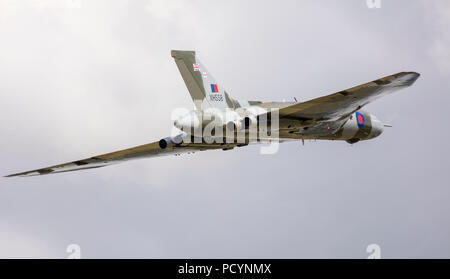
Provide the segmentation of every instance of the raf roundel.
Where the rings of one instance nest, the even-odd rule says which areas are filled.
[[[362,128],[364,126],[365,120],[364,116],[360,112],[356,112],[355,115],[356,117],[356,121],[359,128]]]

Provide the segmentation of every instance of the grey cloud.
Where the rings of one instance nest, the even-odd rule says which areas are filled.
[[[191,101],[170,54],[170,49],[196,49],[207,66],[236,99],[282,100],[294,97],[304,100],[327,94],[403,70],[418,71],[423,75],[414,86],[369,105],[367,109],[393,126],[378,139],[353,145],[337,142],[286,143],[276,155],[260,155],[256,146],[226,152],[216,151],[185,156],[135,161],[95,170],[38,177],[0,180],[0,257],[66,257],[66,245],[80,243],[83,257],[191,257],[308,257],[365,258],[367,244],[376,243],[381,246],[383,257],[450,257],[449,194],[446,174],[449,164],[448,130],[445,126],[450,99],[448,95],[450,69],[446,66],[450,45],[449,34],[443,23],[449,21],[448,6],[445,1],[383,1],[382,9],[368,9],[364,0],[343,1],[219,1],[174,1],[82,1],[80,8],[68,6],[64,1],[3,1],[0,7],[0,129],[1,173],[6,174],[86,157],[157,140],[171,133],[171,110],[177,107],[192,107]]]

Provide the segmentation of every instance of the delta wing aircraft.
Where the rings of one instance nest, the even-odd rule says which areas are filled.
[[[6,177],[40,175],[87,169],[97,168],[133,159],[173,155],[198,151],[222,149],[227,150],[255,143],[272,142],[301,141],[314,139],[319,140],[341,140],[353,144],[359,141],[372,139],[380,135],[386,125],[381,122],[373,115],[360,109],[376,99],[411,85],[421,76],[414,72],[402,72],[388,76],[345,90],[329,95],[302,102],[270,102],[237,100],[231,97],[199,60],[194,51],[173,50],[171,53],[195,105],[195,109],[174,120],[174,126],[178,128],[178,134],[151,143],[67,163],[9,175]],[[209,129],[209,135],[204,134],[208,127],[214,121],[214,129]],[[256,127],[256,136],[250,137],[251,128]]]

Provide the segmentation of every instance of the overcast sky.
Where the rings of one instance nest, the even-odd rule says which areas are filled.
[[[171,49],[196,49],[202,61],[234,98],[252,100],[306,100],[335,92],[400,71],[417,71],[423,75],[412,87],[378,100],[365,108],[383,121],[394,125],[375,140],[350,145],[344,142],[285,143],[275,155],[261,155],[257,146],[225,151],[213,151],[181,156],[139,160],[98,169],[28,178],[0,178],[0,257],[66,258],[66,246],[72,243],[80,245],[82,258],[236,258],[367,258],[366,245],[379,244],[382,258],[450,257],[450,186],[448,180],[450,157],[448,117],[450,78],[450,1],[381,0],[381,9],[368,9],[365,0],[331,1],[123,1],[26,1],[0,0],[0,174],[4,175],[79,159],[158,140],[171,134],[171,111],[178,107],[192,108],[192,102],[170,54]]]

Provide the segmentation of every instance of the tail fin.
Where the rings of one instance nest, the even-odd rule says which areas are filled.
[[[190,51],[172,50],[171,55],[174,59],[197,109],[202,110],[209,108],[217,108],[221,109],[234,108],[239,104],[229,96],[222,87],[207,70],[197,57],[195,51]]]

